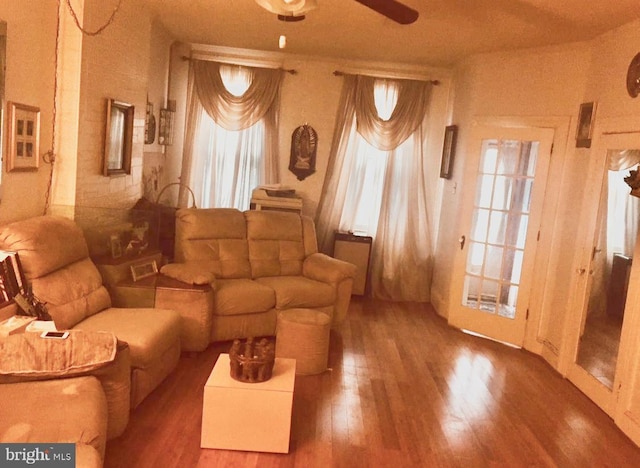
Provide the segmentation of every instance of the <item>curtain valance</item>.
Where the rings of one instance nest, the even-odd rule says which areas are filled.
[[[630,168],[640,163],[640,150],[631,149],[627,150],[609,150],[607,154],[608,162],[608,169],[612,171],[618,171]]]
[[[228,130],[241,130],[252,126],[266,115],[269,110],[277,103],[283,71],[279,69],[272,69],[245,67],[251,70],[252,78],[250,86],[245,93],[240,96],[235,96],[225,88],[220,73],[220,63],[216,62],[191,59],[194,85],[199,100],[207,114],[219,125]]]
[[[359,75],[346,75],[345,80],[355,80],[355,109],[358,132],[372,145],[380,150],[387,151],[395,149],[407,139],[418,127],[424,119],[427,112],[432,82],[409,80],[393,80],[398,89],[398,100],[389,120],[384,120],[379,117],[375,104],[374,93],[375,77]]]

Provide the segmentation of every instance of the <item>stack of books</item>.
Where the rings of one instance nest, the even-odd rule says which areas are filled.
[[[0,304],[12,301],[18,295],[24,296],[26,292],[26,280],[21,266],[19,257],[17,252],[12,252],[0,251]]]
[[[18,315],[23,315],[35,317],[39,320],[52,320],[47,310],[46,304],[40,301],[32,292],[30,285],[28,284],[21,265],[19,257],[17,252],[0,251],[0,306],[14,301],[18,308]]]

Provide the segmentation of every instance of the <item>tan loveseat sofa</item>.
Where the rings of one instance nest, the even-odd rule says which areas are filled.
[[[200,314],[196,319],[206,333],[204,337],[196,333],[183,337],[183,347],[204,349],[210,341],[221,341],[251,336],[275,335],[277,312],[294,308],[310,308],[324,312],[332,318],[332,326],[338,325],[344,318],[349,305],[356,266],[318,252],[315,228],[312,219],[295,213],[272,211],[242,211],[220,208],[208,209],[184,208],[176,212],[175,263],[163,266],[161,273],[191,284],[211,284],[210,296],[201,298],[200,305],[194,304],[174,288],[174,294],[165,297],[157,293],[155,306],[173,308],[185,315]]]

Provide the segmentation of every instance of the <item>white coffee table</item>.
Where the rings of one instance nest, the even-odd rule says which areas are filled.
[[[259,383],[245,383],[234,380],[230,375],[229,354],[221,354],[218,359],[205,385],[204,391],[201,439],[201,448],[207,448],[265,452],[288,453],[289,447],[293,393],[295,378],[295,359],[276,358],[272,378],[267,381]]]

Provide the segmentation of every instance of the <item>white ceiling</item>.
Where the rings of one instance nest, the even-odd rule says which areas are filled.
[[[287,36],[286,52],[305,55],[438,66],[449,66],[473,53],[532,47],[587,40],[616,27],[640,17],[640,0],[400,0],[420,13],[418,20],[410,25],[399,25],[353,0],[318,0],[318,8],[308,13],[304,21],[285,24],[251,0],[144,0],[157,15],[160,22],[179,40],[184,42],[270,51],[278,51],[278,38],[282,33]]]

